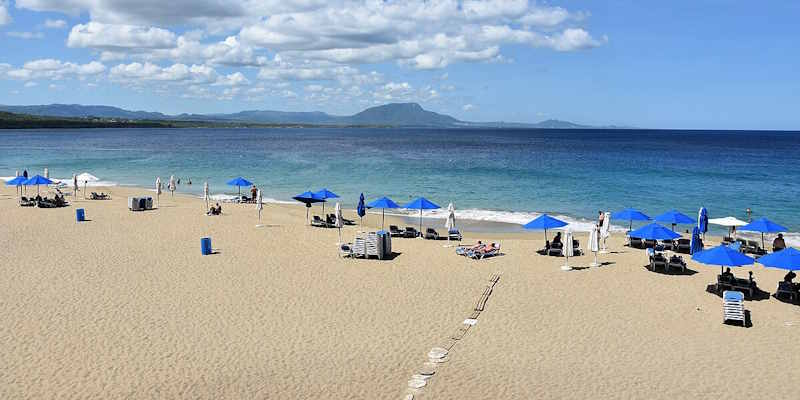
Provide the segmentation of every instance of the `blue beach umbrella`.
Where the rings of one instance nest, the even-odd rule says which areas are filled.
[[[28,179],[22,184],[26,186],[35,185],[37,186],[37,195],[39,195],[39,185],[48,185],[53,183],[54,182],[47,178],[40,175],[36,175]]]
[[[706,208],[705,207],[701,207],[698,213],[698,218],[697,225],[701,234],[704,235],[708,230],[708,212]]]
[[[543,214],[538,217],[524,225],[523,226],[524,229],[533,230],[544,230],[545,239],[547,242],[547,229],[559,228],[567,225],[567,223],[550,216],[546,214]]]
[[[237,186],[239,191],[239,196],[241,196],[241,187],[244,186],[248,186],[254,185],[249,181],[242,177],[237,177],[227,182],[227,185],[233,186]]]
[[[652,223],[629,233],[629,237],[651,240],[669,240],[677,238],[681,236],[670,229],[656,223]]]
[[[295,200],[303,203],[306,205],[307,217],[307,221],[309,216],[308,211],[312,203],[324,202],[326,199],[321,198],[311,191],[307,191],[292,197]]]
[[[786,232],[787,228],[771,221],[766,218],[762,218],[755,220],[746,225],[742,226],[738,229],[742,231],[751,231],[760,232],[762,237],[762,249],[765,245],[764,240],[764,233],[769,233]]]
[[[690,245],[690,254],[694,254],[699,252],[703,250],[703,247],[700,238],[700,230],[696,225],[693,229],[692,234]]]
[[[371,208],[382,208],[382,229],[383,229],[385,217],[385,209],[389,208],[390,209],[395,209],[401,207],[393,201],[387,197],[382,197],[378,199],[367,204],[366,207]]]
[[[692,255],[692,259],[703,264],[712,265],[719,265],[721,268],[726,267],[737,267],[747,265],[751,265],[754,263],[754,259],[745,255],[738,251],[724,245],[721,245]]]
[[[790,247],[761,257],[756,261],[766,267],[793,271],[800,270],[800,251]]]
[[[632,208],[629,208],[624,210],[612,213],[612,218],[617,219],[625,220],[629,220],[630,223],[629,230],[632,230],[632,221],[647,221],[652,219],[645,214],[639,211]]]
[[[418,197],[410,202],[403,206],[403,208],[410,209],[419,209],[419,229],[421,233],[422,217],[422,210],[439,209],[441,207],[423,197]]]
[[[359,198],[359,202],[357,206],[357,214],[360,218],[360,222],[363,226],[363,218],[366,214],[365,200],[363,192],[362,191]]]
[[[321,198],[326,200],[330,198],[339,198],[340,196],[330,191],[326,188],[324,188],[314,193],[316,195]],[[325,212],[325,205],[324,201],[322,205],[323,209],[323,215]]]
[[[672,224],[672,230],[675,231],[675,225],[680,224],[694,224],[695,220],[686,215],[679,212],[673,209],[665,213],[655,217],[654,220],[658,222],[667,223]]]

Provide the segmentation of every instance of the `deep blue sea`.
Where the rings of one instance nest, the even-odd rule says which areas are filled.
[[[202,183],[208,179],[213,193],[236,191],[224,182],[240,175],[256,183],[270,199],[287,200],[299,192],[326,187],[342,196],[343,206],[354,206],[361,191],[370,200],[385,194],[400,203],[422,195],[444,206],[454,201],[460,217],[523,223],[542,211],[578,220],[596,217],[598,209],[612,210],[633,206],[653,216],[673,208],[695,217],[700,206],[708,207],[711,217],[733,216],[746,219],[745,209],[752,208],[754,217],[765,216],[800,233],[800,132],[479,129],[457,130],[419,129],[113,129],[0,131],[0,176],[13,176],[16,170],[39,173],[48,166],[51,178],[68,178],[85,170],[107,181],[151,187],[157,175],[165,181],[173,174],[183,180],[179,191],[202,192]],[[184,185],[191,178],[193,186]]]

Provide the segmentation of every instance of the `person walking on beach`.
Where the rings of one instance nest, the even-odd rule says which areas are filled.
[[[255,185],[252,185],[250,192],[251,192],[251,200],[254,202],[257,196],[258,191]]]

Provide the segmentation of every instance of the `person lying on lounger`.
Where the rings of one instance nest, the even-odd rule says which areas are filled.
[[[218,203],[216,203],[216,205],[211,207],[207,215],[220,215],[222,212],[222,208],[220,204]]]

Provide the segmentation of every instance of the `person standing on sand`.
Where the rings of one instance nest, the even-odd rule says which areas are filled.
[[[600,211],[599,212],[598,222],[597,226],[598,228],[603,226],[604,216],[604,214],[602,210]]]
[[[258,191],[255,185],[252,185],[251,190],[251,200],[255,201],[255,200],[257,196]]]
[[[23,172],[23,177],[27,179],[28,177],[28,172],[26,168]]]

